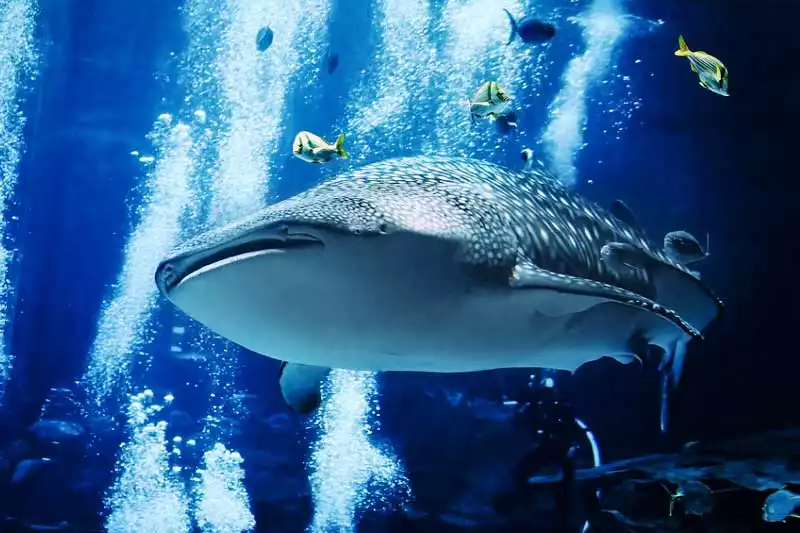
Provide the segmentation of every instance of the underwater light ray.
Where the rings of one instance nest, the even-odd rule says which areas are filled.
[[[629,21],[618,0],[595,0],[588,10],[575,19],[582,25],[585,44],[584,52],[570,60],[562,77],[562,86],[550,107],[549,122],[544,132],[542,140],[551,159],[552,170],[568,185],[575,185],[577,178],[575,162],[581,150],[585,147],[584,136],[587,119],[588,94],[595,85],[604,78],[612,66],[612,62],[617,43],[625,34],[629,25]]]
[[[219,45],[221,49],[214,62],[214,68],[221,95],[219,169],[212,182],[210,223],[216,225],[225,223],[236,217],[255,210],[262,205],[267,192],[269,152],[280,135],[281,120],[286,91],[286,79],[290,66],[279,60],[286,59],[298,21],[295,11],[281,9],[279,3],[248,0],[228,0],[226,22]],[[276,39],[268,54],[259,53],[255,45],[255,37],[260,27],[267,24],[282,38]]]
[[[407,498],[411,495],[408,482],[397,458],[388,449],[376,447],[371,441],[373,434],[377,429],[377,381],[375,373],[340,370],[332,370],[323,389],[322,404],[313,421],[320,435],[313,448],[310,463],[314,515],[309,529],[310,533],[324,533],[333,529],[342,533],[354,531],[358,512],[386,503],[391,497]]]
[[[388,156],[387,150],[408,150],[417,142],[444,146],[449,150],[458,145],[463,133],[462,125],[454,118],[460,101],[457,96],[439,106],[446,116],[436,120],[437,140],[430,138],[429,128],[419,128],[414,118],[420,111],[420,101],[410,97],[408,87],[430,87],[435,60],[435,48],[426,29],[430,21],[430,8],[426,2],[397,2],[380,2],[375,15],[381,18],[381,38],[375,56],[377,65],[374,76],[362,72],[363,80],[351,96],[352,108],[347,111],[352,118],[344,131],[357,133],[352,152],[360,151],[360,160]],[[333,370],[327,385],[329,391],[323,400],[326,407],[322,409],[316,423],[321,433],[312,458],[312,490],[315,501],[315,515],[311,530],[321,531],[330,526],[352,530],[356,511],[365,506],[363,490],[369,472],[341,460],[341,447],[350,442],[350,454],[355,447],[361,462],[380,470],[379,464],[394,465],[387,482],[395,490],[402,485],[408,495],[408,486],[398,464],[370,444],[369,416],[361,411],[376,395],[375,374]],[[456,39],[451,39],[450,53],[463,53],[459,66],[447,62],[447,87],[459,83],[458,75],[472,78],[470,72],[483,60],[502,64],[500,76],[504,79],[516,79],[519,75],[519,54],[513,58],[514,51],[489,44],[472,45],[487,33],[482,24]],[[470,14],[466,13],[462,20],[455,16],[448,29],[454,31],[469,27]],[[508,24],[504,11],[498,9],[494,25],[503,28],[503,35],[507,38]],[[472,2],[473,11],[481,11],[486,7]],[[382,142],[366,144],[366,139],[376,137]],[[509,2],[510,7],[519,7],[519,2]],[[374,99],[361,98],[366,94],[375,95]],[[371,105],[363,105],[363,101],[373,101]]]
[[[375,507],[393,498],[408,499],[411,493],[401,462],[386,445],[375,446],[372,436],[377,430],[378,393],[377,374],[370,372],[358,372],[333,369],[324,384],[321,405],[310,426],[317,432],[309,463],[314,513],[308,530],[313,533],[324,533],[333,528],[342,532],[355,530],[358,513]],[[347,121],[343,131],[353,134],[350,152],[356,160],[390,157],[396,151],[409,152],[416,145],[429,140],[423,136],[430,128],[419,127],[419,110],[408,97],[409,84],[428,88],[435,51],[428,32],[431,16],[429,2],[414,0],[383,0],[376,5],[375,16],[379,22],[379,39],[373,58],[375,67],[361,73],[361,79],[350,95],[351,102],[346,111]],[[367,143],[376,136],[380,137],[381,143]]]
[[[305,57],[318,57],[322,52],[330,5],[328,1],[299,2],[289,10],[280,2],[264,2],[260,0],[229,0],[226,25],[222,33],[221,53],[217,56],[214,67],[221,90],[224,128],[219,147],[219,170],[212,183],[211,224],[221,224],[262,207],[268,191],[271,155],[277,151],[286,121],[285,113],[291,84],[296,79],[315,79],[319,66],[317,61],[306,62]],[[261,27],[267,25],[275,32],[274,42],[266,52],[258,52],[254,39]],[[298,46],[303,49],[303,56],[297,54]]]
[[[134,358],[153,334],[147,327],[149,317],[156,304],[158,294],[153,282],[153,274],[160,260],[176,244],[181,233],[181,216],[187,206],[191,205],[193,196],[189,184],[193,169],[192,149],[193,145],[190,127],[182,123],[173,124],[171,115],[162,115],[156,122],[151,136],[156,150],[156,165],[146,176],[146,187],[139,211],[140,218],[125,247],[123,266],[111,295],[103,304],[94,342],[91,348],[89,362],[81,381],[93,408],[102,410],[104,402],[120,389],[130,387],[130,371]]]
[[[144,181],[142,199],[136,211],[138,221],[126,244],[123,266],[109,300],[104,302],[88,366],[81,381],[92,408],[104,412],[105,404],[119,389],[131,387],[131,372],[135,355],[144,356],[144,362],[150,363],[153,354],[144,351],[154,335],[156,325],[149,322],[159,299],[153,281],[153,274],[159,261],[198,220],[202,183],[198,178],[209,170],[207,154],[214,145],[213,131],[206,125],[207,113],[195,108],[191,126],[174,120],[170,114],[161,114],[148,137],[154,145],[155,156],[140,157],[140,161],[155,161]],[[128,436],[117,464],[117,479],[105,499],[107,514],[106,530],[111,532],[150,531],[154,533],[187,533],[193,530],[191,511],[193,502],[180,476],[180,465],[169,468],[170,458],[180,457],[180,449],[167,450],[165,439],[166,423],[153,421],[149,418],[159,411],[159,406],[143,404],[152,402],[152,392],[146,391],[130,398]],[[207,96],[207,70],[202,68],[207,49],[192,45],[185,55],[181,69],[188,82],[181,81],[191,89],[184,99],[185,108],[201,96]]]
[[[11,302],[15,285],[11,277],[10,269],[16,253],[7,247],[12,241],[7,229],[8,208],[16,186],[23,147],[23,129],[26,121],[20,103],[20,90],[34,75],[38,57],[34,39],[35,21],[37,10],[34,2],[27,0],[12,0],[0,4],[0,400],[12,370],[13,357],[7,344]]]
[[[203,350],[214,354],[214,363],[212,373],[212,390],[208,412],[203,429],[204,442],[214,443],[203,453],[203,462],[192,478],[193,514],[200,530],[206,533],[237,533],[255,529],[255,518],[251,508],[251,501],[244,484],[245,473],[242,465],[243,459],[237,451],[227,448],[223,442],[231,439],[230,428],[223,428],[218,422],[226,418],[242,419],[246,415],[238,404],[232,401],[235,391],[237,352],[236,348],[213,339],[206,338],[200,343]]]
[[[209,163],[209,153],[204,166],[211,167],[204,184],[209,204],[208,225],[224,224],[261,207],[266,200],[276,168],[269,161],[277,151],[288,117],[290,89],[318,78],[319,63],[306,61],[295,52],[301,47],[308,56],[321,53],[326,36],[329,2],[297,3],[290,9],[278,2],[264,2],[260,0],[230,0],[220,6],[206,0],[190,0],[187,11],[189,38],[202,53],[194,53],[202,59],[201,75],[195,83],[196,104],[211,116],[218,153],[216,164]],[[245,414],[232,398],[236,393],[237,348],[201,331],[199,346],[191,348],[204,353],[213,353],[211,401],[203,432],[211,446],[204,454],[204,464],[196,473],[193,490],[195,518],[201,530],[208,533],[236,532],[252,529],[256,525],[244,483],[241,455],[222,444],[232,436],[217,422],[226,418],[241,419]],[[259,29],[268,25],[276,35],[268,51],[259,51],[254,41]]]
[[[548,82],[549,68],[552,64],[552,43],[524,44],[518,37],[508,44],[510,25],[505,9],[518,18],[534,12],[536,17],[561,27],[577,0],[527,3],[521,0],[502,0],[490,3],[479,0],[447,0],[443,7],[439,30],[446,36],[440,50],[441,64],[433,80],[439,97],[435,111],[435,137],[423,147],[426,154],[489,158],[505,153],[516,137],[526,136],[537,117],[531,111],[537,109],[542,89]],[[512,134],[497,134],[496,127],[486,119],[471,123],[467,102],[485,81],[496,81],[514,97],[509,110],[515,112],[517,125]]]
[[[519,49],[514,45],[506,46],[510,25],[503,7],[513,13],[523,13],[525,4],[520,0],[505,0],[488,3],[481,0],[448,0],[443,9],[441,27],[446,36],[441,64],[446,67],[438,73],[443,91],[436,110],[434,141],[425,147],[426,153],[466,156],[488,156],[500,149],[502,137],[495,134],[493,127],[486,133],[487,125],[482,123],[473,126],[470,121],[467,101],[484,81],[496,81],[513,95],[522,82],[525,74],[536,83],[539,78],[536,64],[544,55],[545,46],[535,50],[530,47]],[[493,139],[494,143],[487,144],[488,139]]]
[[[237,452],[229,450],[221,443],[217,443],[214,447],[204,453],[202,466],[197,472],[198,480],[194,487],[196,504],[195,515],[198,526],[201,530],[216,533],[237,533],[254,530],[256,523],[250,508],[249,497],[244,487],[244,471],[242,467],[243,457]]]
[[[349,103],[346,109],[347,125],[343,130],[347,133],[350,146],[348,150],[355,161],[361,162],[379,157],[381,148],[388,143],[391,149],[404,151],[426,140],[429,128],[421,127],[414,119],[416,114],[425,112],[424,104],[409,88],[419,87],[421,93],[429,90],[436,61],[435,49],[428,31],[431,18],[429,2],[425,0],[381,0],[375,3],[374,25],[378,33],[377,43],[372,56],[373,63],[361,73],[361,80],[349,94]],[[377,138],[381,139],[380,143],[372,142]]]
[[[163,406],[153,403],[154,396],[152,390],[144,390],[141,394],[131,395],[127,411],[130,440],[123,445],[117,464],[117,478],[105,498],[106,509],[110,509],[106,517],[106,532],[113,533],[147,532],[152,533],[188,533],[193,530],[189,512],[189,499],[184,486],[178,475],[181,469],[170,467],[166,438],[167,422],[154,420],[154,415],[160,412]],[[174,398],[168,395],[163,402],[170,403]]]

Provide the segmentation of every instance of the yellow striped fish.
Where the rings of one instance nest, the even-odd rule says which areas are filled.
[[[470,110],[470,118],[474,122],[476,118],[480,118],[489,117],[490,121],[494,120],[499,116],[505,113],[512,99],[514,99],[496,82],[491,81],[483,83],[472,98],[466,102]]]
[[[293,142],[293,155],[304,161],[314,164],[321,164],[330,162],[336,154],[342,158],[347,158],[348,154],[343,146],[345,136],[342,132],[333,144],[329,143],[324,139],[308,131],[301,131],[296,136]]]
[[[699,83],[702,87],[720,95],[729,96],[728,89],[728,70],[720,60],[713,56],[703,51],[691,51],[688,47],[682,35],[679,35],[679,48],[674,55],[688,58],[692,71],[698,74],[700,82]]]

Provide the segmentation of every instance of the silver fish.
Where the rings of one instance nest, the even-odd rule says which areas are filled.
[[[674,54],[680,57],[687,57],[692,71],[698,74],[700,86],[722,96],[729,96],[729,72],[723,63],[717,58],[705,52],[699,51],[691,51],[688,46],[682,35],[679,35],[679,48]]]
[[[632,339],[659,346],[671,354],[677,345],[696,337],[721,312],[721,304],[701,282],[630,227],[566,187],[541,167],[521,173],[482,161],[446,157],[406,157],[371,164],[346,173],[234,223],[202,234],[181,245],[158,266],[155,279],[162,296],[209,329],[255,352],[293,364],[373,371],[466,372],[500,368],[535,367],[574,370],[584,363],[608,355],[626,362],[638,358]],[[641,249],[643,268],[616,271],[601,259],[602,246],[617,241]]]
[[[466,102],[470,110],[470,119],[474,122],[476,118],[481,118],[488,117],[491,121],[495,120],[501,115],[505,114],[513,98],[495,81],[488,81],[481,85],[471,99]]]
[[[706,250],[693,235],[685,231],[680,230],[667,233],[664,238],[664,252],[675,261],[684,265],[688,265],[702,260],[708,257],[709,239],[708,234],[706,241]]]

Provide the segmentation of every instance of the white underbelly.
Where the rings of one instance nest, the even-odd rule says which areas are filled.
[[[173,300],[189,314],[219,334],[259,354],[293,363],[354,370],[460,372],[519,367],[547,367],[573,370],[585,362],[608,355],[624,355],[631,333],[652,318],[643,310],[588,297],[567,295],[547,290],[505,288],[500,280],[493,283],[477,281],[454,258],[454,249],[433,239],[408,236],[370,240],[343,239],[326,235],[326,250],[313,249],[255,254],[214,267],[185,281],[173,293]]]
[[[626,344],[635,326],[643,317],[643,311],[618,304],[542,291],[514,294],[479,294],[442,302],[421,301],[414,316],[381,320],[379,311],[363,328],[353,330],[356,325],[344,319],[335,327],[321,330],[311,327],[303,337],[287,333],[274,337],[266,355],[296,363],[345,369],[383,371],[469,372],[501,368],[543,367],[573,370],[584,363],[607,355],[622,358],[627,351]],[[537,302],[546,303],[554,298],[567,300],[574,310],[554,317],[548,305],[536,306]]]

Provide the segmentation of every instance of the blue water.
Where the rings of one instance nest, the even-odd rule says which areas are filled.
[[[479,158],[519,169],[521,149],[528,147],[569,186],[604,206],[623,198],[656,243],[670,230],[685,229],[710,244],[711,255],[698,266],[704,282],[726,302],[726,318],[692,346],[669,435],[659,432],[660,379],[656,370],[600,359],[570,374],[549,373],[596,436],[606,460],[665,450],[689,440],[796,425],[799,417],[784,398],[797,386],[791,334],[796,322],[794,139],[798,77],[790,65],[800,48],[791,23],[800,13],[791,2],[568,0],[317,0],[311,3],[268,0],[143,0],[136,2],[1,0],[0,10],[0,208],[3,212],[2,303],[0,490],[9,531],[43,524],[75,531],[355,531],[387,531],[517,527],[488,509],[527,441],[498,406],[501,395],[513,395],[528,381],[528,370],[455,375],[338,373],[330,380],[320,413],[306,420],[286,408],[277,386],[278,362],[246,351],[215,337],[161,299],[151,278],[158,262],[178,242],[308,188],[347,169],[401,155],[438,154]],[[492,78],[512,93],[519,127],[505,136],[485,119],[472,126],[463,101]],[[691,46],[721,57],[731,73],[731,97],[720,97],[700,88],[685,59],[673,56],[679,32]],[[292,139],[303,129],[332,141],[342,131],[350,158],[312,166],[292,156]],[[559,32],[549,44],[506,43],[510,26],[501,8],[555,22]],[[275,39],[267,51],[257,51],[256,34],[269,24]],[[336,72],[326,72],[327,51],[340,55]]]

